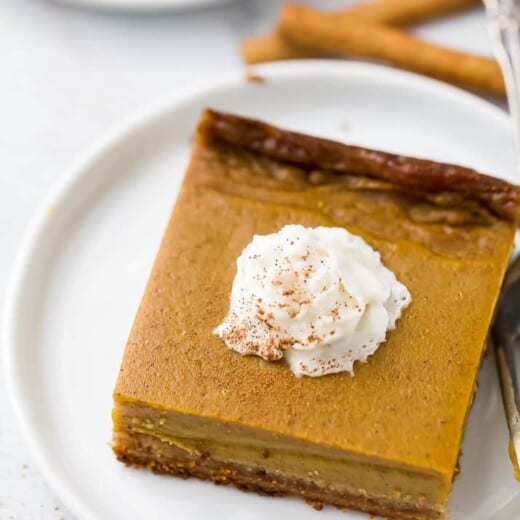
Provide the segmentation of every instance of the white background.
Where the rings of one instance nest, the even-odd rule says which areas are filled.
[[[244,0],[220,7],[180,13],[130,14],[88,11],[44,0],[0,0],[0,316],[3,308],[5,290],[23,232],[36,208],[53,182],[66,173],[74,158],[90,147],[119,121],[146,105],[227,71],[243,67],[238,50],[238,43],[244,36],[257,33],[267,28],[281,4],[280,0]],[[69,520],[73,518],[54,497],[35,466],[19,432],[4,389],[0,384],[0,520],[42,519]],[[422,37],[461,49],[489,54],[489,45],[482,11],[477,11],[416,29]],[[315,1],[311,3],[332,7],[349,3],[345,1]]]

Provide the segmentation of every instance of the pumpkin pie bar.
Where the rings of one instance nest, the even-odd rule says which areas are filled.
[[[400,519],[444,519],[487,334],[520,216],[520,188],[462,167],[364,149],[279,129],[261,122],[208,110],[200,121],[190,163],[129,337],[114,393],[113,448],[118,460],[166,474],[204,479],[270,495],[297,495],[318,507],[327,504]],[[412,301],[385,342],[365,363],[356,363],[354,376],[345,372],[319,377],[296,377],[284,362],[271,362],[232,351],[213,333],[228,311],[236,259],[255,234],[271,234],[286,225],[341,227],[363,238],[410,291]]]

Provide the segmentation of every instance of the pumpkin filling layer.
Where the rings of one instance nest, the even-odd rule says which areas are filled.
[[[208,470],[206,476],[222,483],[232,483],[237,473],[259,491],[270,492],[269,484],[272,479],[279,481],[276,494],[291,494],[291,486],[295,486],[307,499],[320,501],[321,493],[352,497],[357,495],[360,500],[381,502],[385,505],[378,512],[383,514],[398,507],[415,517],[419,511],[427,511],[427,517],[437,518],[440,514],[438,503],[446,498],[452,482],[449,477],[412,467],[406,468],[390,462],[347,453],[343,451],[253,430],[243,426],[226,424],[216,421],[202,421],[197,417],[155,410],[135,404],[119,403],[114,411],[114,421],[121,433],[115,435],[116,445],[125,447],[120,457],[129,461],[149,465],[154,469],[164,466],[166,473],[197,467]],[[352,506],[350,499],[342,504],[340,499],[337,505]]]

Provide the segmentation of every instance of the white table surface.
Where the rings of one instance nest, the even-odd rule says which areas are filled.
[[[229,5],[187,13],[128,14],[87,11],[44,0],[0,0],[0,315],[4,304],[4,292],[22,235],[34,211],[53,182],[65,173],[75,157],[89,147],[122,119],[147,104],[228,70],[243,67],[237,49],[238,43],[245,35],[254,34],[268,27],[282,1],[277,0],[240,0]],[[33,520],[41,519],[70,520],[74,517],[65,510],[41,476],[20,434],[4,389],[0,383],[0,519]],[[482,11],[476,11],[419,28],[415,31],[425,38],[458,48],[488,54],[490,50]],[[345,1],[316,0],[312,3],[331,7],[350,3]]]

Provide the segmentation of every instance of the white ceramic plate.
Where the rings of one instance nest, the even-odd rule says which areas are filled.
[[[282,126],[378,148],[463,164],[513,180],[516,169],[508,119],[500,110],[471,95],[432,80],[378,66],[354,63],[310,61],[264,65],[254,70],[266,79],[264,83],[246,82],[241,72],[182,98],[171,99],[120,128],[69,172],[37,217],[23,247],[7,305],[5,329],[6,374],[19,420],[46,477],[65,504],[82,519],[205,519],[318,518],[317,513],[300,500],[267,498],[192,480],[185,481],[130,469],[115,461],[110,449],[112,392],[127,335],[190,153],[190,137],[202,109],[207,106],[261,118]],[[491,518],[519,518],[520,485],[515,484],[507,454],[507,434],[492,356],[488,356],[480,376],[480,386],[464,440],[461,475],[457,478],[450,506],[453,520],[487,520]],[[319,518],[366,518],[327,507]]]
[[[65,4],[75,4],[90,8],[101,9],[124,11],[145,11],[150,10],[154,11],[163,10],[189,10],[231,2],[237,0],[55,0]]]

